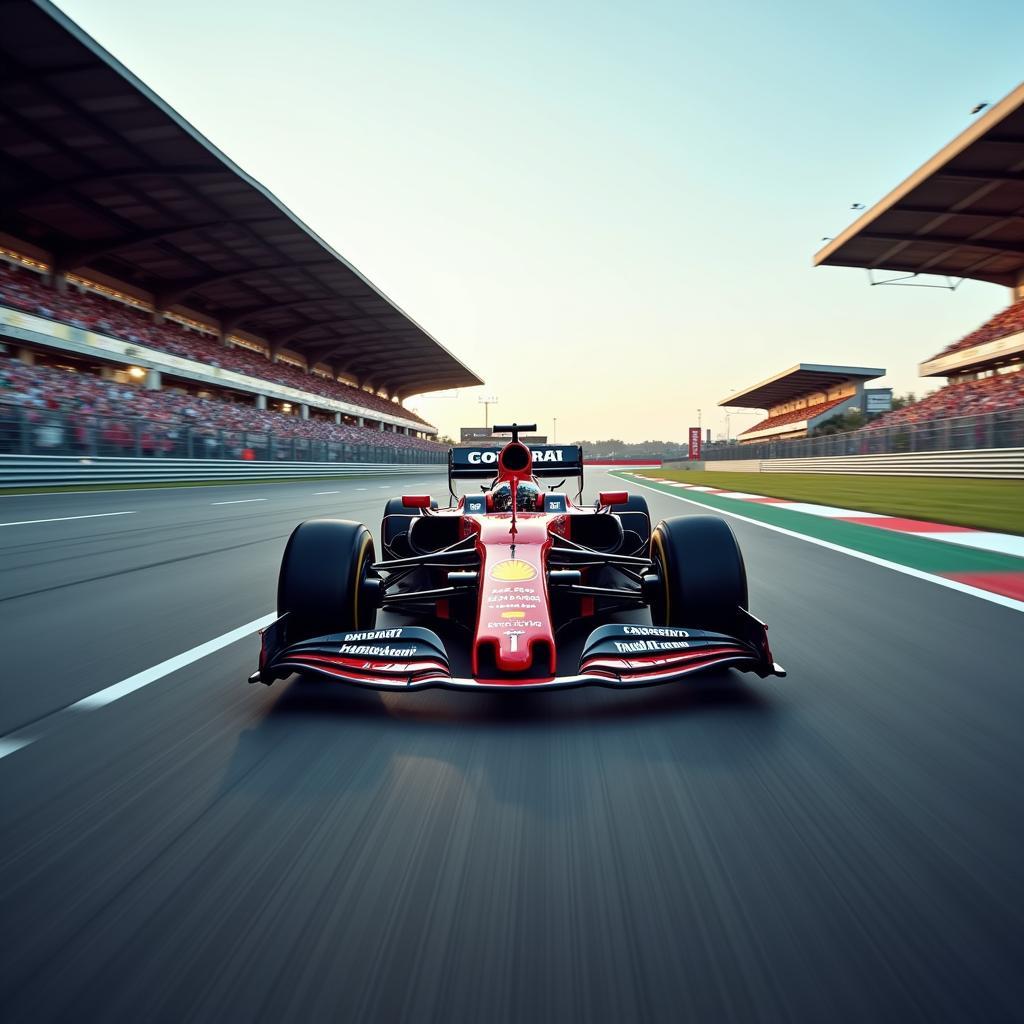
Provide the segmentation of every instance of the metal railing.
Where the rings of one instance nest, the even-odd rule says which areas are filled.
[[[877,427],[867,427],[856,431],[801,439],[742,444],[713,444],[705,447],[702,456],[705,461],[732,460],[762,460],[902,454],[993,449],[1024,448],[1024,408],[983,414]]]
[[[324,479],[377,475],[384,476],[435,474],[440,478],[447,468],[442,464],[401,464],[397,463],[280,461],[270,462],[214,459],[138,458],[0,454],[0,488],[33,489],[147,483],[182,483],[247,482],[263,480]]]
[[[232,460],[268,463],[362,463],[398,465],[432,465],[446,463],[446,451],[390,444],[350,443],[277,436],[273,432],[229,430],[179,422],[159,421],[136,417],[110,417],[0,404],[0,455],[33,456],[71,456],[81,458],[178,459],[197,460]]]

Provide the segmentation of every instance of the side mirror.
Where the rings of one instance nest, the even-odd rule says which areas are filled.
[[[430,507],[430,499],[429,495],[403,495],[402,500],[403,506],[407,508],[418,508],[425,509]]]
[[[601,506],[607,506],[626,503],[628,499],[628,492],[624,491],[603,491],[599,493],[599,502]]]

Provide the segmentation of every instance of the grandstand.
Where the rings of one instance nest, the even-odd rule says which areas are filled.
[[[854,408],[865,413],[869,398],[874,395],[891,398],[891,392],[886,389],[865,389],[865,382],[884,376],[885,369],[800,363],[720,401],[718,406],[766,410],[767,417],[740,433],[737,439],[740,444],[801,438],[806,437],[818,426],[835,416]]]
[[[0,399],[9,408],[40,409],[38,390],[68,411],[70,395],[113,416],[143,409],[162,417],[184,408],[201,411],[211,426],[229,423],[288,437],[323,436],[337,442],[429,447],[437,430],[402,403],[417,394],[483,382],[263,188],[230,161],[51,4],[40,0],[3,0],[0,165],[0,374],[5,382]]]
[[[350,456],[358,455],[356,449],[373,447],[377,457],[400,450],[438,452],[443,446],[419,437],[372,429],[313,416],[307,419],[172,389],[150,390],[131,379],[107,378],[58,365],[30,364],[0,357],[0,454],[211,457],[238,457],[244,449],[264,451],[276,447],[276,456],[299,457],[313,445],[344,447]]]
[[[460,432],[460,443],[464,445],[495,446],[502,446],[507,443],[511,435],[507,433],[496,435],[490,427],[461,427]],[[540,445],[548,443],[547,435],[533,435],[521,434],[519,439],[528,445]]]
[[[1024,407],[1024,371],[997,372],[977,378],[952,383],[917,402],[886,414],[869,425],[874,428],[967,416],[975,416],[1011,410]]]
[[[1004,412],[1024,408],[1024,82],[815,255],[815,265],[859,267],[870,272],[896,273],[899,277],[871,283],[912,283],[920,275],[941,275],[951,282],[972,278],[1009,287],[1011,304],[961,339],[951,343],[918,366],[921,376],[947,378],[947,385],[916,404],[893,412],[872,423],[871,428]]]

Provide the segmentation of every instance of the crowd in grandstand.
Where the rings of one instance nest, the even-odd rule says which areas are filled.
[[[238,455],[238,451],[261,441],[252,436],[258,433],[273,434],[276,438],[435,451],[443,446],[411,436],[317,418],[305,420],[297,416],[168,390],[155,391],[57,367],[28,364],[14,358],[0,358],[0,451],[22,451],[27,440],[31,450],[59,454],[89,451],[105,455],[132,455],[138,446],[144,455]],[[195,451],[195,439],[199,437],[202,451]],[[187,442],[192,446],[192,452],[184,451]]]
[[[1024,407],[1024,369],[948,385],[915,403],[882,415],[870,424],[871,428],[918,423],[1008,410]]]
[[[425,424],[419,416],[387,399],[331,378],[305,373],[302,369],[284,362],[273,363],[258,353],[236,345],[221,345],[217,338],[173,322],[155,323],[151,313],[73,286],[63,294],[49,287],[37,273],[0,261],[0,303],[53,320],[141,345],[313,394]]]
[[[741,432],[740,436],[793,423],[799,423],[816,417],[851,399],[847,396],[796,409],[773,416],[759,422]]]
[[[959,340],[946,347],[936,358],[964,350],[1020,332],[1024,332],[1024,299],[1002,310],[978,328]]]

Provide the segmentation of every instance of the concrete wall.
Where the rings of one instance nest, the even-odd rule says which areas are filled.
[[[711,461],[705,464],[705,468],[710,471],[739,472],[761,472],[766,460],[753,459],[739,460],[724,459]]]
[[[1024,448],[917,453],[765,460],[718,460],[706,463],[707,470],[718,472],[829,473],[834,474],[941,476],[956,477],[1024,479]]]

